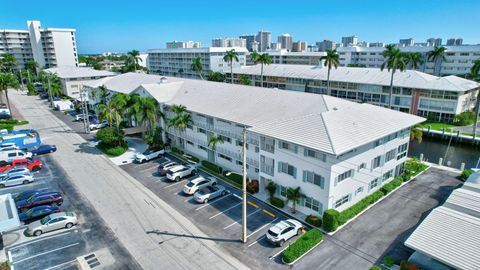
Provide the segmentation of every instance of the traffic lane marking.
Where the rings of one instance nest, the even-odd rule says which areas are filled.
[[[228,195],[222,196],[219,197],[214,199],[213,201],[209,201],[209,202],[204,204],[204,205],[199,207],[196,209],[194,210],[196,211],[200,210],[212,204],[222,200],[230,196],[231,194],[230,192]]]

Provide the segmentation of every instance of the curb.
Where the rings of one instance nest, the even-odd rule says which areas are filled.
[[[299,257],[293,261],[294,262],[288,263],[284,262],[283,257],[282,255],[282,263],[284,263],[286,265],[290,266],[294,265],[294,264],[305,256],[309,253],[319,245],[323,242],[324,242],[323,238],[322,240],[307,251]],[[283,252],[282,253],[283,255]]]

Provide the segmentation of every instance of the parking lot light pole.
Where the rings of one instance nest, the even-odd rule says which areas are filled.
[[[242,199],[243,197],[242,204],[242,239],[243,243],[247,243],[247,193],[246,188],[247,180],[246,182],[247,177],[247,173],[246,162],[247,161],[246,154],[246,150],[247,138],[246,127],[244,127],[243,130],[243,162],[242,171],[243,175],[242,188]]]

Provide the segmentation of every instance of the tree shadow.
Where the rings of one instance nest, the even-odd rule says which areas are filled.
[[[74,150],[74,152],[79,153],[83,153],[99,155],[103,155],[103,154],[92,142],[88,141],[78,144],[73,144],[78,147],[78,148]]]
[[[153,230],[151,231],[146,231],[146,234],[169,235],[168,236],[180,237],[196,239],[207,240],[221,242],[237,243],[241,243],[241,239],[230,239],[220,238],[206,237],[193,235],[183,234],[169,232],[167,231]],[[161,244],[165,241],[162,241],[158,243]]]

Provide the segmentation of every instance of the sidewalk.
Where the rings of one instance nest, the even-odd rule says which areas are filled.
[[[26,120],[30,121],[29,127],[40,130],[42,137],[49,143],[55,143],[58,149],[54,157],[67,173],[70,181],[75,185],[77,189],[94,207],[121,242],[144,269],[248,269],[242,263],[228,254],[214,242],[207,240],[178,237],[172,237],[146,233],[153,230],[167,231],[182,234],[206,237],[195,225],[134,179],[74,132],[64,123],[55,117],[38,97],[30,97],[12,91],[10,97],[11,103],[15,105]]]

